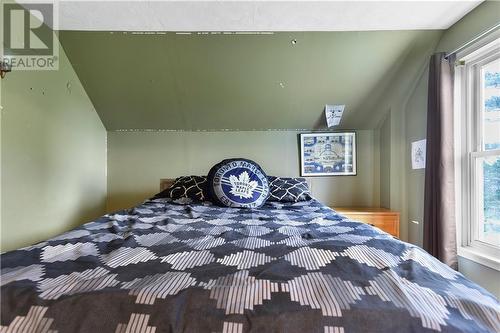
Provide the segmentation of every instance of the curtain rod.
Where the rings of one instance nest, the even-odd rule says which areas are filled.
[[[454,50],[446,54],[445,57],[446,59],[450,57],[452,55],[457,53],[461,51],[480,39],[486,36],[500,28],[500,22],[498,23],[492,27],[482,32],[470,40],[460,46]]]

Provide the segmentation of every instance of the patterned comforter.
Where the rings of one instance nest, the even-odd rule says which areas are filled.
[[[107,215],[48,241],[1,255],[1,332],[73,333],[78,332],[218,332],[229,333],[254,332],[500,332],[500,306],[495,297],[460,274],[441,263],[416,246],[400,241],[371,226],[348,220],[314,200],[294,204],[268,203],[262,208],[253,210],[217,207],[208,203],[198,204],[175,203],[167,199],[153,199],[131,209]]]

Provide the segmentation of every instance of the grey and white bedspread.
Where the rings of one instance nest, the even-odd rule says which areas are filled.
[[[73,333],[78,332],[220,332],[229,333],[254,332],[500,332],[500,306],[494,296],[438,261],[419,248],[398,240],[368,225],[347,220],[315,200],[292,204],[268,203],[262,208],[254,210],[216,207],[209,204],[176,204],[166,199],[149,200],[133,209],[111,214],[45,242],[1,255],[1,332]]]

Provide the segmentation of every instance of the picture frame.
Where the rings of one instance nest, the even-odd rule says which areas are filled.
[[[303,133],[299,134],[300,150],[300,174],[303,177],[320,176],[353,176],[357,175],[357,167],[356,162],[357,158],[356,147],[356,132],[352,131],[347,131],[343,132],[329,132]]]

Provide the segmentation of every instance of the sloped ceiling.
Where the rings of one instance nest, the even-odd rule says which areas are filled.
[[[60,31],[60,37],[63,47],[105,126],[109,130],[153,129],[176,130],[212,130],[293,129],[319,129],[325,127],[323,112],[324,104],[347,104],[341,128],[363,129],[376,127],[375,105],[406,57],[422,51],[422,46],[435,41],[440,31],[422,30],[418,31],[321,32],[285,32],[258,34],[212,33],[143,33],[76,31]]]

